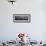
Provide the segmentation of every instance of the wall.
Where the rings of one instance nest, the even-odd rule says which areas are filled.
[[[17,0],[14,4],[13,6],[10,2],[7,2],[7,0],[0,0],[0,40],[8,40],[15,39],[17,36],[18,32],[25,32],[31,34],[31,38],[39,41],[42,40],[46,40],[46,35],[45,37],[46,33],[46,12],[45,14],[46,10],[46,6],[45,2],[46,2],[45,0]],[[13,23],[13,15],[14,13],[17,14],[15,13],[20,14],[25,13],[23,14],[27,13],[31,14],[31,23]]]

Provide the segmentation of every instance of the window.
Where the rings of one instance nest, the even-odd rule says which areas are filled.
[[[27,23],[31,22],[31,15],[29,14],[13,14],[13,22],[17,23],[15,22],[20,23]]]

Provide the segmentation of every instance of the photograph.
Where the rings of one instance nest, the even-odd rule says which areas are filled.
[[[46,0],[0,0],[0,46],[46,46]]]

